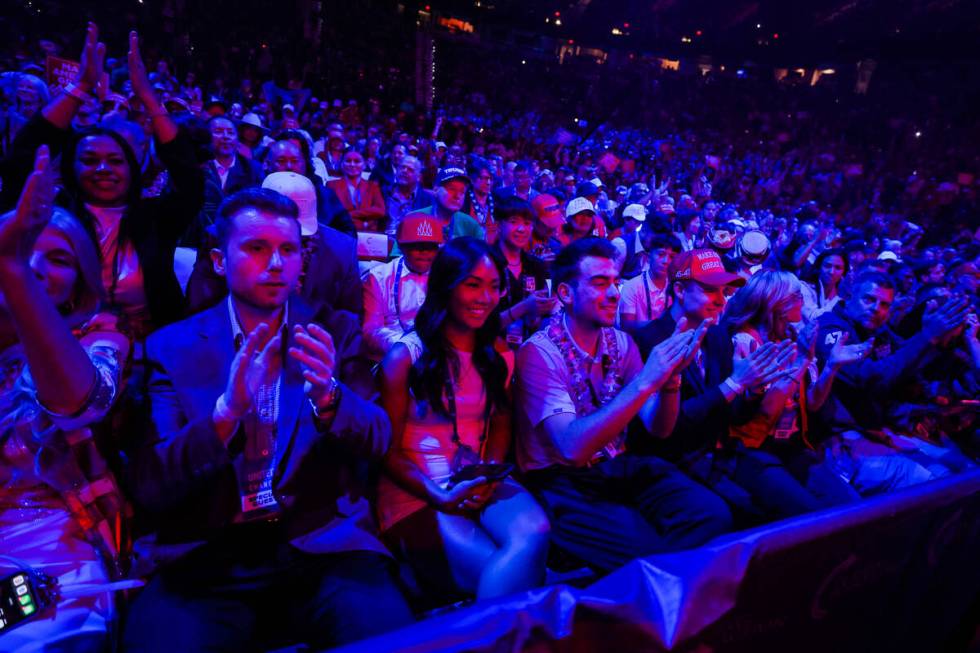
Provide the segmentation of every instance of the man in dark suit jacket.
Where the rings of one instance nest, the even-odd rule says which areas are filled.
[[[298,294],[304,301],[314,307],[329,306],[335,310],[345,310],[360,320],[363,314],[363,299],[360,288],[360,277],[354,239],[319,222],[316,233],[302,236],[303,247],[309,251],[305,274]],[[227,282],[215,273],[210,257],[199,254],[187,286],[187,294],[190,313],[195,313],[212,306],[227,295]],[[212,243],[215,235],[211,234]]]
[[[788,358],[795,350],[795,344],[767,345],[734,365],[731,335],[723,324],[709,328],[695,361],[682,372],[680,410],[674,430],[668,438],[653,443],[647,438],[631,438],[631,444],[642,445],[645,452],[663,457],[700,479],[737,509],[734,515],[750,523],[804,513],[812,502],[799,491],[799,483],[768,453],[750,449],[727,437],[730,425],[744,423],[758,412],[761,395],[751,392],[777,379],[784,369]],[[678,255],[671,263],[669,274],[674,302],[662,316],[636,332],[636,341],[642,356],[646,357],[654,347],[672,334],[682,319],[684,329],[696,328],[705,320],[716,320],[725,307],[725,288],[745,285],[740,276],[725,271],[721,259],[713,249],[695,249]]]
[[[211,146],[215,157],[203,165],[204,177],[204,204],[196,225],[192,226],[184,240],[185,246],[198,246],[204,237],[204,232],[213,222],[218,207],[224,198],[240,190],[261,185],[264,176],[260,163],[247,158],[238,151],[239,143],[235,124],[226,116],[217,116],[210,119],[208,124],[211,135]]]
[[[334,333],[311,321],[312,310],[290,297],[302,269],[298,208],[290,199],[267,189],[248,189],[228,198],[219,210],[216,225],[220,249],[212,253],[216,270],[227,278],[231,296],[213,308],[155,333],[146,344],[152,419],[151,437],[130,455],[130,486],[137,503],[158,526],[158,542],[181,545],[190,553],[162,568],[133,604],[125,633],[125,649],[144,651],[209,650],[238,651],[254,647],[256,640],[276,644],[289,635],[318,648],[346,643],[409,623],[412,617],[392,578],[387,553],[376,534],[366,492],[365,469],[384,455],[390,443],[390,424],[380,408],[362,399],[335,377],[339,355],[358,346],[357,333],[343,313],[326,324]]]
[[[379,162],[372,171],[370,176],[370,180],[376,182],[381,189],[383,194],[387,195],[392,187],[396,182],[397,171],[402,161],[409,154],[404,144],[397,143],[392,146],[390,153]]]

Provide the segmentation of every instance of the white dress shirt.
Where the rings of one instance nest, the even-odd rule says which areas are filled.
[[[399,307],[395,306],[395,275],[401,256],[389,262],[373,267],[363,277],[364,322],[363,327],[363,335],[369,356],[375,360],[381,360],[399,339],[414,328],[414,319],[426,296],[428,274],[419,274],[410,270],[406,264],[402,263],[401,268],[399,294]]]

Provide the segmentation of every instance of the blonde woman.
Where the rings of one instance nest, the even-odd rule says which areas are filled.
[[[813,357],[813,339],[807,335],[799,339],[796,326],[802,321],[803,297],[800,281],[792,273],[781,271],[763,271],[753,276],[729,301],[721,325],[731,337],[734,363],[744,359],[766,344],[800,340],[795,357],[788,361],[783,375],[767,386],[745,389],[758,407],[748,420],[731,426],[727,445],[741,452],[731,472],[737,484],[748,489],[762,509],[776,516],[789,516],[851,501],[858,495],[825,464],[814,447],[820,433],[814,418],[828,397],[835,376],[841,365],[860,359],[868,354],[868,346],[837,344],[822,371],[818,370]]]

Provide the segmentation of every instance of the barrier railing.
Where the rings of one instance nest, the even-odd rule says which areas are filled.
[[[953,630],[980,596],[980,470],[844,507],[805,516],[730,535],[699,549],[636,560],[585,589],[553,586],[441,615],[396,632],[337,650],[345,653],[392,651],[419,653],[470,651],[682,651],[696,653],[731,651],[941,651]]]

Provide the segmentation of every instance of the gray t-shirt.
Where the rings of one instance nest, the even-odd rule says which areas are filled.
[[[550,416],[563,413],[577,414],[576,406],[572,397],[573,383],[568,368],[558,348],[542,330],[531,336],[519,350],[516,367],[515,406],[516,422],[516,449],[518,465],[525,471],[569,464],[562,457],[557,446],[544,427],[544,421]],[[607,363],[616,366],[616,374],[621,384],[627,383],[639,373],[643,365],[638,349],[631,337],[622,331],[616,330],[615,335],[620,356],[614,359],[610,357]],[[595,364],[586,365],[592,386],[598,394],[602,386],[604,371],[601,362],[606,355],[604,341],[601,337]],[[623,445],[620,440],[613,445]]]

